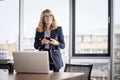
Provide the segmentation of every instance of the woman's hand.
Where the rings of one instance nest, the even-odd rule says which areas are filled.
[[[41,43],[44,44],[50,44],[50,40],[48,40],[44,38],[44,39],[41,40]]]
[[[58,45],[58,41],[54,39],[50,39],[50,44],[54,45]]]

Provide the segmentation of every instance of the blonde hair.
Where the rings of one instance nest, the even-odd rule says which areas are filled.
[[[45,23],[44,24],[44,19],[45,13],[47,13],[51,15],[52,15],[53,19],[52,23],[50,27],[51,30],[53,30],[57,28],[57,23],[51,10],[47,9],[46,9],[42,11],[39,23],[37,28],[35,29],[39,32],[40,32],[44,31]]]

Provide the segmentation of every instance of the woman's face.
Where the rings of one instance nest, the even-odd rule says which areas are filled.
[[[51,24],[53,20],[53,16],[51,14],[47,13],[45,13],[44,18],[45,25],[46,24]]]

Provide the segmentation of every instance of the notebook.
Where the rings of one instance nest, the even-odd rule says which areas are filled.
[[[49,65],[48,52],[46,51],[41,51],[37,52],[13,52],[13,57],[14,63],[15,71],[19,73],[50,73],[51,71],[49,69]]]

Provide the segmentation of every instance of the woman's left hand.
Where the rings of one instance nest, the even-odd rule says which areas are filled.
[[[54,39],[49,39],[51,40],[50,43],[50,44],[54,45],[58,45],[58,41]]]

